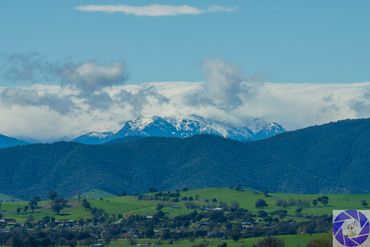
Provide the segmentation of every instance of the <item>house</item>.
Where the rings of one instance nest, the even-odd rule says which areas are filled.
[[[223,209],[224,208],[217,207],[212,209],[214,211],[222,211]]]
[[[242,222],[241,224],[242,228],[249,228],[253,227],[253,223],[251,222]]]

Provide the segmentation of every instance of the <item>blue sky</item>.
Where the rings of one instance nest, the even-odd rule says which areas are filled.
[[[192,1],[162,0],[154,1],[103,1],[91,0],[75,1],[65,0],[61,1],[39,0],[30,1],[4,0],[0,4],[0,52],[10,53],[35,51],[41,53],[52,60],[62,60],[69,56],[74,61],[94,60],[100,62],[109,62],[113,60],[123,60],[129,69],[130,82],[163,81],[198,81],[203,79],[200,66],[204,58],[220,58],[240,66],[245,75],[262,74],[266,80],[276,82],[357,82],[370,80],[370,1],[327,0],[293,1],[244,0]],[[197,15],[184,15],[155,17],[128,15],[121,13],[110,14],[99,12],[78,11],[75,7],[86,5],[115,5],[119,4],[143,6],[152,4],[187,5],[202,9],[217,5],[238,8],[231,12],[204,13]],[[1,81],[3,85],[13,82]]]
[[[195,0],[191,1],[169,0],[146,1],[112,0],[65,0],[61,1],[41,0],[1,0],[0,5],[0,133],[18,137],[40,140],[58,140],[65,137],[71,137],[91,131],[114,131],[119,129],[123,122],[141,116],[159,115],[165,117],[199,115],[208,118],[222,120],[240,126],[255,118],[268,122],[277,122],[290,130],[341,119],[370,117],[370,1],[328,0],[291,1],[263,0]]]

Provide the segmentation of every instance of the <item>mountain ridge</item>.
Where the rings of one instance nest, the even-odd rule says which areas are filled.
[[[185,138],[169,138],[155,137],[139,138],[126,142],[103,145],[86,145],[77,143],[65,142],[50,144],[36,144],[0,149],[0,192],[22,198],[37,195],[42,196],[52,189],[65,196],[78,194],[93,189],[98,189],[117,194],[124,192],[131,193],[145,193],[151,186],[163,190],[180,189],[184,187],[196,188],[209,187],[225,187],[241,185],[262,191],[296,193],[370,193],[370,166],[370,119],[341,121],[284,133],[270,138],[253,142],[241,142],[212,135],[198,135]]]
[[[19,145],[23,145],[28,144],[27,142],[20,140],[16,138],[0,134],[0,148],[6,148],[15,146]]]
[[[167,117],[151,116],[147,117],[141,116],[133,120],[128,121],[124,123],[122,128],[115,133],[111,132],[92,132],[85,134],[73,139],[73,141],[86,144],[100,144],[109,142],[115,139],[120,139],[129,136],[143,136],[147,137],[151,136],[164,137],[177,137],[184,138],[196,135],[205,134],[210,134],[241,141],[250,141],[264,139],[286,131],[282,126],[276,123],[267,123],[259,119],[252,119],[243,127],[236,127],[222,121],[202,117],[196,115],[192,115],[188,117]]]

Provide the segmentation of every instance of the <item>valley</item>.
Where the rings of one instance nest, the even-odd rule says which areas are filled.
[[[24,226],[41,232],[53,230],[60,233],[71,231],[70,239],[65,239],[69,243],[75,242],[83,245],[96,242],[105,243],[109,246],[134,245],[152,243],[157,246],[204,246],[218,246],[225,243],[229,246],[252,246],[267,237],[272,235],[282,239],[286,242],[286,246],[304,246],[313,239],[327,238],[330,227],[330,215],[333,209],[368,207],[363,205],[362,201],[370,201],[370,194],[346,195],[317,195],[288,194],[261,192],[245,188],[214,188],[191,190],[185,188],[181,190],[161,192],[152,188],[152,192],[139,195],[129,195],[117,196],[103,191],[95,190],[67,199],[67,206],[57,213],[51,209],[52,199],[38,201],[37,206],[32,212],[29,206],[31,201],[23,201],[15,199],[1,203],[0,239],[4,245],[9,239],[9,229],[20,229]],[[77,232],[86,232],[86,237],[77,237]],[[258,200],[264,200],[266,205],[257,205]],[[98,237],[93,237],[92,231],[99,232]],[[328,197],[328,202],[319,200],[323,197]],[[311,231],[310,224],[315,224]]]
[[[370,170],[368,163],[370,159],[370,119],[365,119],[341,121],[284,133],[264,140],[251,142],[240,142],[213,135],[198,135],[186,138],[150,137],[127,137],[110,143],[98,145],[89,145],[70,142],[61,142],[49,144],[32,144],[0,149],[0,193],[13,195],[20,198],[29,199],[34,196],[45,194],[52,190],[68,197],[94,189],[106,191],[116,194],[126,193],[130,194],[146,192],[151,186],[163,191],[185,188],[225,187],[238,186],[254,188],[261,191],[292,193],[370,193],[370,181],[366,178]]]

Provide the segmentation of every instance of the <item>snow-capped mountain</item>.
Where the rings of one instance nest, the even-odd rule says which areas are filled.
[[[92,132],[76,138],[72,141],[88,144],[99,144],[109,142],[116,139],[119,139],[131,136],[137,136],[148,137],[152,136],[161,137],[177,137],[184,138],[196,135],[205,134],[216,135],[240,141],[250,141],[264,139],[286,131],[282,126],[276,123],[267,123],[260,119],[252,119],[246,123],[244,127],[237,127],[221,121],[202,117],[195,115],[187,117],[176,117],[170,118],[166,117],[152,116],[147,117],[142,116],[134,120],[127,121],[119,131],[115,133],[111,132]]]
[[[261,129],[254,134],[253,140],[259,140],[268,138],[284,132],[286,132],[286,131],[282,126],[278,124],[273,122],[274,123],[269,123]]]
[[[101,144],[113,140],[114,133],[112,132],[92,132],[85,134],[78,137],[72,140],[75,142],[87,144]]]
[[[177,129],[170,122],[163,118],[156,116],[152,116],[150,117],[140,117],[134,120],[129,121],[125,123],[123,127],[115,134],[115,138],[122,138],[128,136],[147,136],[170,137],[178,137]]]
[[[211,119],[207,119],[196,115],[193,115],[188,118],[176,117],[178,118],[166,118],[166,120],[172,124],[176,128],[179,137],[189,137],[195,135],[206,134],[217,135],[232,139],[241,140],[247,140],[251,138],[254,134],[251,130],[245,127],[241,128],[237,128],[223,122]]]

